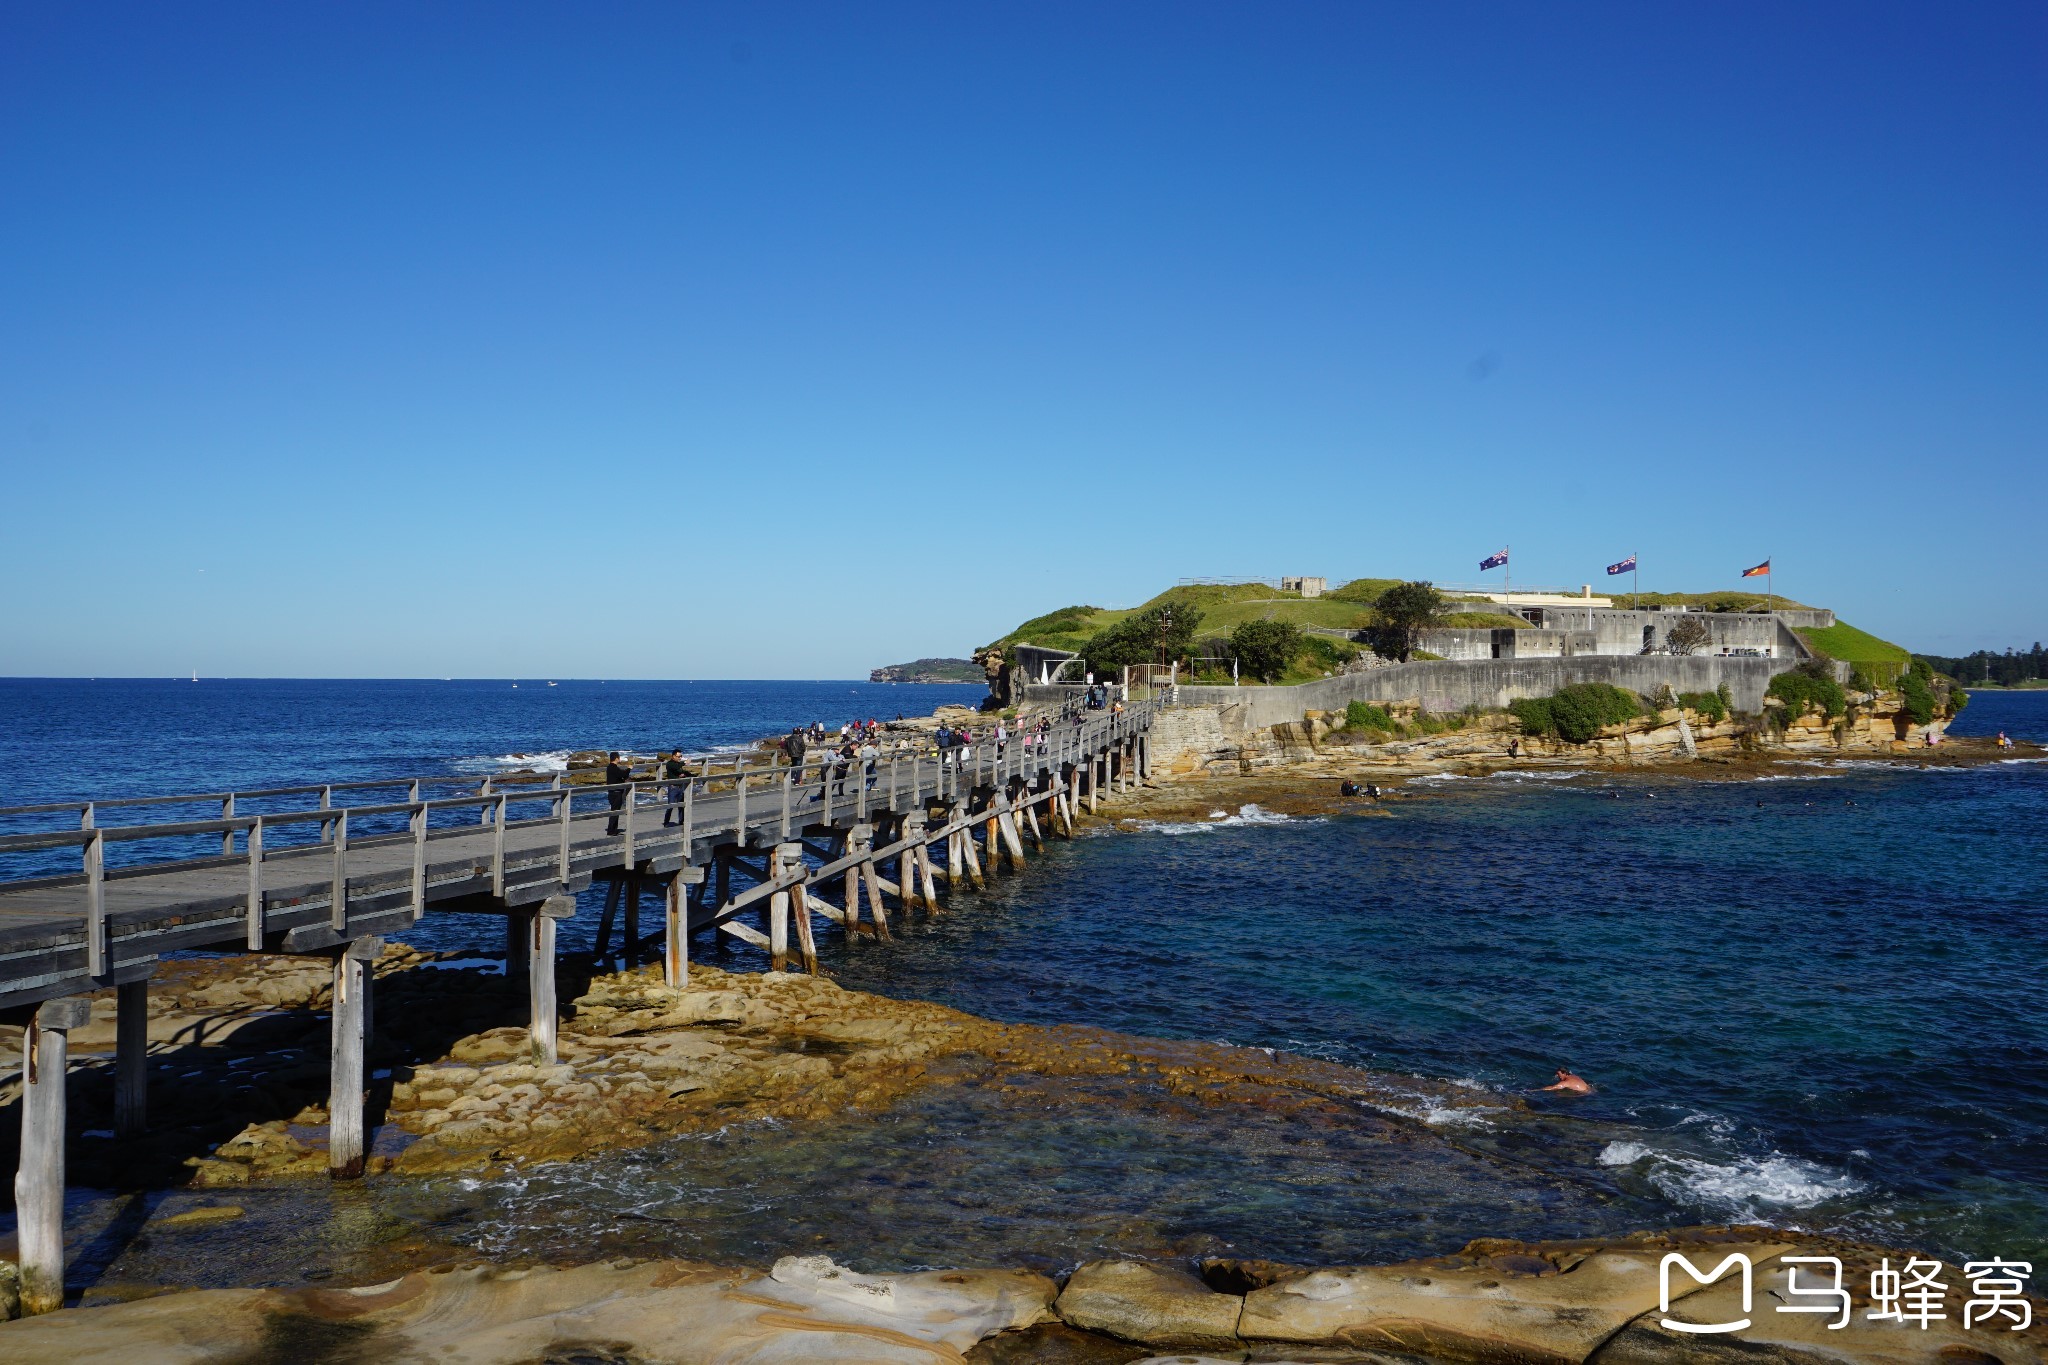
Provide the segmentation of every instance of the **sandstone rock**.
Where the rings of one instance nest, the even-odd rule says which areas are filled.
[[[357,1289],[198,1291],[48,1315],[0,1326],[0,1356],[14,1365],[171,1365],[231,1359],[433,1360],[451,1365],[492,1365],[581,1358],[720,1362],[724,1365],[793,1365],[797,1362],[862,1362],[866,1365],[932,1365],[954,1361],[985,1335],[1030,1324],[1042,1316],[1054,1292],[1050,1280],[1023,1272],[967,1271],[865,1277],[812,1261],[781,1265],[771,1278],[678,1261],[525,1271],[477,1268],[411,1273],[390,1283]]]
[[[1748,1320],[1750,1327],[1725,1334],[1684,1333],[1661,1325],[1666,1314],[1654,1310],[1631,1322],[1593,1357],[1601,1365],[1835,1365],[1846,1360],[1871,1365],[1994,1365],[2037,1365],[2048,1357],[2048,1328],[2035,1304],[2035,1324],[2026,1331],[2013,1332],[2011,1320],[1978,1321],[1970,1331],[1961,1327],[1961,1311],[1968,1282],[1954,1266],[1938,1277],[1950,1287],[1948,1317],[1927,1326],[1869,1319],[1867,1287],[1878,1262],[1865,1248],[1800,1248],[1793,1255],[1833,1254],[1843,1261],[1843,1284],[1855,1301],[1848,1324],[1835,1329],[1836,1314],[1778,1313],[1780,1305],[1811,1305],[1820,1302],[1808,1292],[1794,1297],[1787,1282],[1792,1268],[1781,1257],[1755,1262],[1749,1307],[1744,1309],[1739,1278],[1733,1273],[1675,1303],[1668,1317],[1679,1324],[1712,1325]],[[1798,1286],[1805,1292],[1832,1282],[1829,1269],[1800,1265]],[[1712,1269],[1719,1257],[1694,1256],[1703,1273]]]
[[[239,1220],[245,1216],[245,1210],[239,1206],[227,1205],[211,1205],[187,1209],[154,1221],[154,1226],[161,1228],[180,1228],[212,1225]]]
[[[1643,1244],[1598,1245],[1584,1252],[1512,1250],[1498,1244],[1477,1244],[1465,1254],[1383,1267],[1311,1271],[1247,1294],[1238,1332],[1246,1339],[1407,1351],[1424,1357],[1486,1362],[1581,1361],[1628,1323],[1660,1305],[1659,1263],[1673,1243],[1652,1238]],[[1786,1252],[1787,1245],[1723,1238],[1695,1248],[1714,1262],[1740,1250],[1758,1261]],[[1680,1274],[1670,1289],[1674,1299],[1699,1287]]]
[[[1177,1268],[1143,1263],[1102,1261],[1085,1264],[1072,1274],[1055,1307],[1060,1317],[1072,1325],[1155,1346],[1236,1346],[1239,1320],[1245,1302],[1242,1297],[1215,1292],[1191,1274]]]

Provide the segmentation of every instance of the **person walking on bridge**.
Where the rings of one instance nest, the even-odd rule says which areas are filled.
[[[612,814],[608,826],[608,835],[618,836],[620,832],[618,812],[625,806],[629,793],[623,785],[631,781],[632,773],[630,762],[622,761],[620,751],[610,751],[604,778],[608,788],[607,793]]]
[[[683,757],[683,752],[678,746],[663,764],[662,775],[668,784],[666,794],[668,805],[664,812],[663,827],[682,821],[681,812],[689,786],[689,772]]]
[[[792,728],[782,742],[782,747],[790,765],[786,780],[794,784],[801,782],[807,745],[802,726]]]

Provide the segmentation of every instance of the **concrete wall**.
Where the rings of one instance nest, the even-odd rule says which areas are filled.
[[[1760,712],[1769,679],[1790,666],[1784,659],[1654,655],[1640,656],[1585,655],[1568,658],[1414,663],[1344,675],[1292,687],[1252,687],[1182,686],[1177,693],[1181,705],[1229,707],[1224,722],[1235,731],[1300,720],[1307,710],[1341,711],[1352,700],[1371,702],[1420,701],[1426,710],[1451,713],[1469,706],[1501,708],[1514,699],[1549,696],[1568,683],[1606,682],[1650,696],[1667,682],[1677,692],[1708,692],[1726,682],[1738,711]]]
[[[1665,648],[1672,627],[1688,618],[1707,625],[1710,640],[1698,652],[1712,655],[1735,650],[1760,650],[1763,657],[1802,658],[1809,655],[1782,617],[1798,615],[1801,628],[1812,628],[1805,618],[1832,617],[1832,613],[1710,613],[1557,608],[1542,608],[1542,625],[1521,629],[1438,629],[1421,632],[1416,647],[1451,660],[1575,657],[1588,654],[1628,656]]]

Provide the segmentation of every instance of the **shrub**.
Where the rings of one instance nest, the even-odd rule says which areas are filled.
[[[1915,724],[1927,725],[1935,718],[1936,706],[1932,691],[1919,670],[1915,668],[1902,674],[1899,680],[1899,688],[1902,694],[1905,712]],[[1923,661],[1915,659],[1916,666]]]
[[[1089,669],[1100,675],[1110,674],[1123,665],[1175,661],[1186,657],[1203,614],[1197,608],[1169,602],[1123,619],[1092,636],[1083,650]]]
[[[1687,615],[1672,626],[1667,633],[1666,644],[1669,654],[1681,656],[1690,655],[1710,642],[1710,630],[1706,623],[1696,616]]]
[[[1730,711],[1727,702],[1719,692],[1691,692],[1678,695],[1679,704],[1695,712],[1711,723],[1717,724],[1726,719]]]
[[[1554,735],[1570,743],[1586,743],[1604,727],[1637,718],[1643,714],[1643,702],[1635,694],[1606,683],[1586,683],[1567,686],[1547,699],[1525,699],[1511,702],[1509,709],[1526,732]]]
[[[1820,670],[1803,667],[1774,677],[1765,692],[1785,703],[1788,718],[1797,717],[1810,708],[1822,710],[1829,719],[1840,718],[1846,711],[1846,698],[1840,685],[1828,674]]]
[[[1258,619],[1244,622],[1233,630],[1229,638],[1231,650],[1238,659],[1241,669],[1266,682],[1275,681],[1283,675],[1296,654],[1302,650],[1303,632],[1294,623],[1272,620]]]
[[[1395,723],[1383,706],[1354,700],[1347,704],[1344,729],[1356,731],[1375,730],[1386,732],[1395,731]]]

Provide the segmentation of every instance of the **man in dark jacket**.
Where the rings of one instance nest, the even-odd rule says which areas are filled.
[[[608,834],[613,836],[620,835],[620,829],[618,813],[625,805],[629,793],[622,784],[628,783],[632,777],[630,762],[623,761],[619,751],[610,751],[605,776],[612,815],[608,825]]]

